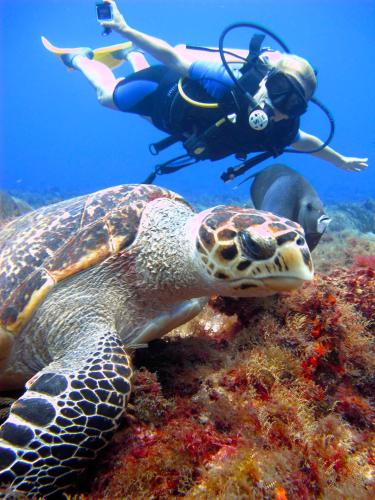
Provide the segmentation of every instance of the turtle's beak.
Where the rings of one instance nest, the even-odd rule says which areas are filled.
[[[314,274],[313,265],[310,253],[305,247],[300,248],[293,245],[290,245],[280,251],[280,257],[279,257],[283,264],[283,268],[280,274],[274,273],[270,276],[265,276],[262,280],[266,287],[277,292],[282,291],[288,291],[300,288],[305,281],[312,281]]]

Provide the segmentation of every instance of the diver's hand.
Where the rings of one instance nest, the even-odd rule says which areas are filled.
[[[341,161],[336,163],[336,166],[341,169],[346,171],[355,172],[359,172],[367,168],[368,164],[368,158],[362,158],[348,157],[342,156]]]
[[[119,10],[114,0],[104,0],[104,2],[110,4],[112,7],[113,20],[109,21],[101,21],[100,24],[105,28],[110,28],[115,31],[126,36],[126,32],[129,27],[120,11]]]

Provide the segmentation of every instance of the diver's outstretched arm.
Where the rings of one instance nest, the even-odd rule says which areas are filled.
[[[326,146],[323,150],[312,154],[312,155],[328,162],[343,170],[357,172],[364,170],[368,166],[367,162],[368,158],[347,157],[339,153],[330,147]],[[292,147],[299,151],[308,151],[319,147],[324,143],[320,139],[314,136],[300,130],[299,140],[292,144]]]
[[[159,39],[136,30],[130,27],[125,20],[118,8],[114,0],[103,0],[107,3],[111,4],[113,12],[113,19],[110,21],[102,21],[101,24],[104,27],[108,27],[115,31],[159,61],[163,64],[178,71],[183,76],[187,76],[191,62],[181,57],[172,46],[163,40]]]

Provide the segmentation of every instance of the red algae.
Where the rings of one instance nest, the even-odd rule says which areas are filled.
[[[373,255],[358,255],[354,256],[353,261],[354,266],[369,268],[373,270],[375,269],[375,256]]]
[[[369,266],[363,267],[355,261],[349,269],[337,268],[329,275],[317,274],[316,279],[297,292],[264,299],[243,299],[213,298],[202,314],[164,339],[152,343],[148,349],[137,351],[134,357],[135,373],[131,413],[109,447],[95,464],[95,473],[85,479],[89,487],[81,489],[81,497],[93,499],[169,499],[182,497],[189,499],[302,499],[373,498],[374,458],[373,454],[374,394],[374,272]]]

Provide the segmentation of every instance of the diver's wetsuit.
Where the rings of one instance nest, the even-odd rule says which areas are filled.
[[[151,118],[154,125],[158,128],[170,134],[176,133],[176,125],[180,127],[179,134],[190,131],[184,129],[185,123],[183,118],[171,116],[172,102],[176,101],[179,96],[177,83],[181,75],[177,71],[169,69],[163,65],[155,65],[132,74],[125,79],[119,82],[114,91],[113,98],[115,105],[119,110]],[[235,85],[223,65],[219,63],[204,61],[195,61],[190,66],[188,79],[212,100],[220,101],[231,88]],[[270,142],[281,148],[298,140],[299,134],[299,119],[287,119],[275,123],[273,136]],[[212,120],[214,113],[210,110],[198,108],[191,106],[194,110],[194,119],[199,128],[204,130],[208,126],[215,122],[217,118]],[[259,151],[264,149],[262,143],[258,140],[260,136],[259,132],[249,132],[249,124],[242,124],[243,130],[247,129],[245,139],[249,145],[249,151]],[[215,159],[239,152],[233,150],[233,138],[228,141],[228,145]],[[240,79],[241,74],[238,69],[233,69],[235,76]],[[179,106],[173,106],[175,110]]]
[[[113,97],[116,105],[121,111],[151,116],[153,111],[153,103],[154,93],[165,78],[171,79],[172,75],[178,79],[181,76],[176,72],[162,65],[156,65],[131,74],[125,79],[120,81],[115,88]],[[191,64],[189,71],[189,78],[198,82],[213,99],[220,99],[228,89],[233,88],[233,82],[222,64],[203,61],[196,61]],[[235,69],[236,78],[240,76]]]

